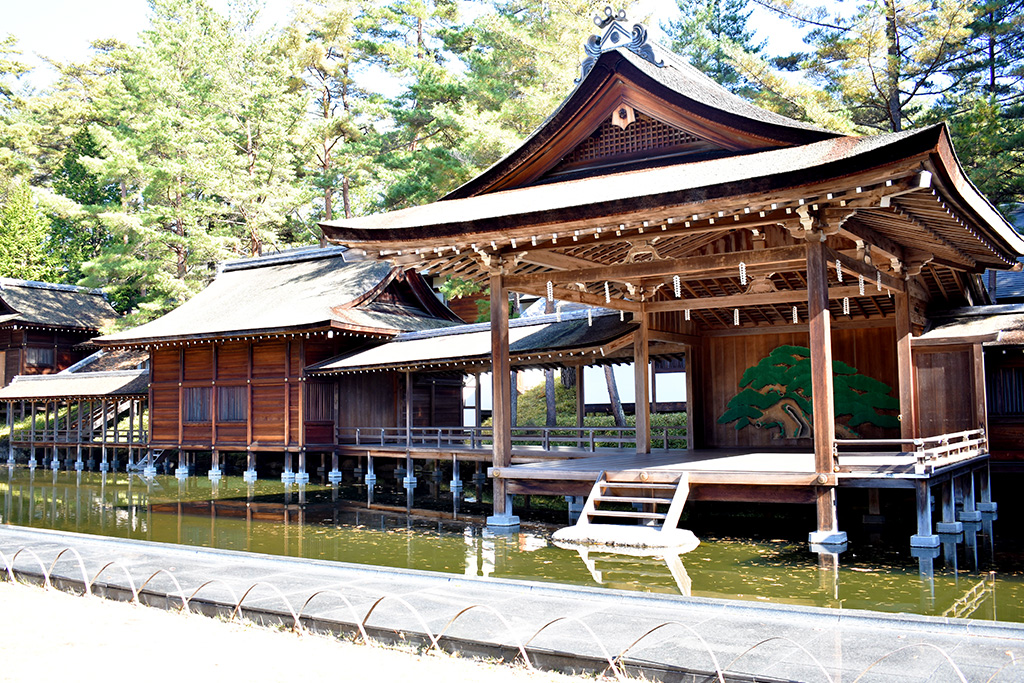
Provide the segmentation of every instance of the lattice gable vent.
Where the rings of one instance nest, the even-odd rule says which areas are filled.
[[[688,155],[722,148],[689,132],[666,124],[630,108],[619,108],[586,139],[564,157],[548,174],[554,174],[578,170],[591,166],[601,166],[611,163],[626,162],[654,157]]]

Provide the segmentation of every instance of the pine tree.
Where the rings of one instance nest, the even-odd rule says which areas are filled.
[[[927,115],[927,121],[948,120],[959,156],[973,182],[994,202],[1007,208],[1014,204],[1024,202],[1024,18],[1024,0],[992,0],[982,4],[976,21],[970,26],[972,33],[963,58],[956,68],[954,86]]]
[[[55,278],[56,268],[50,257],[46,242],[48,237],[48,223],[37,205],[31,188],[25,180],[14,182],[9,188],[0,210],[0,276],[32,280],[50,281]]]
[[[17,40],[12,34],[0,39],[0,191],[14,178],[29,173],[32,168],[33,151],[29,142],[30,134],[24,115],[25,103],[18,81],[23,76],[31,69],[17,58],[22,53],[17,45]]]
[[[363,142],[382,118],[379,104],[380,96],[366,89],[364,68],[369,59],[363,50],[358,23],[363,13],[364,0],[307,0],[300,6],[296,21],[288,28],[286,40],[288,48],[303,71],[301,82],[310,95],[310,104],[308,133],[311,171],[309,179],[318,191],[322,203],[316,213],[318,217],[331,221],[338,214],[348,218],[364,210],[372,162],[372,148]]]
[[[915,119],[929,99],[948,91],[952,86],[951,75],[962,58],[976,12],[974,6],[961,0],[868,0],[859,4],[851,16],[830,17],[824,7],[802,8],[791,0],[761,0],[763,4],[811,29],[806,39],[816,47],[800,64],[811,78],[832,95],[849,111],[854,122],[868,129],[898,131],[915,124]]]
[[[460,124],[460,116],[466,89],[464,80],[446,66],[448,55],[443,38],[458,22],[457,3],[453,0],[398,0],[385,6],[367,8],[360,20],[363,47],[367,56],[403,85],[401,92],[387,101],[386,108],[392,127],[380,133],[377,142],[378,179],[383,186],[376,209],[391,210],[430,201],[471,177],[471,171],[456,152],[463,135]]]
[[[755,88],[753,83],[743,76],[729,56],[727,46],[753,55],[763,51],[764,43],[754,43],[754,33],[746,28],[751,12],[747,7],[747,0],[676,0],[680,16],[663,28],[672,39],[672,50],[688,59],[692,65],[731,91],[749,97],[753,96]]]

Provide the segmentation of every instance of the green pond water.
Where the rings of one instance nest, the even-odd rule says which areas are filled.
[[[1003,555],[992,547],[992,524],[973,530],[944,558],[919,560],[908,553],[908,537],[901,534],[889,543],[878,535],[850,541],[850,549],[839,555],[818,555],[797,538],[756,540],[697,532],[702,544],[685,555],[641,556],[560,548],[551,542],[552,525],[525,525],[518,533],[496,534],[473,524],[450,519],[438,521],[360,508],[358,500],[335,505],[338,489],[314,483],[300,487],[263,479],[249,486],[238,477],[226,477],[215,486],[203,476],[182,481],[163,475],[148,481],[136,475],[63,472],[6,468],[0,472],[0,523],[178,544],[485,577],[493,577],[753,601],[968,617],[978,619],[1024,622],[1024,574],[1017,554]]]

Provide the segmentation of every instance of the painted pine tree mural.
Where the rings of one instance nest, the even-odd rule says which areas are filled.
[[[810,352],[807,347],[784,345],[777,348],[745,371],[740,380],[741,390],[729,401],[726,412],[717,420],[723,425],[735,421],[737,431],[751,425],[759,428],[780,430],[774,438],[810,438],[813,412]],[[891,388],[883,382],[859,373],[857,369],[841,361],[833,361],[833,376],[837,435],[848,437],[858,436],[854,428],[867,424],[883,428],[898,428],[899,420],[889,412],[899,409],[899,400],[891,395]]]

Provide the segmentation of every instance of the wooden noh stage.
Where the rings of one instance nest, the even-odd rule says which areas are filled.
[[[836,510],[837,489],[906,487],[917,491],[918,545],[939,545],[931,519],[930,495],[935,487],[945,523],[954,524],[954,500],[963,499],[961,516],[972,517],[978,496],[988,505],[985,394],[980,340],[964,337],[916,343],[934,312],[988,300],[979,276],[986,268],[1010,269],[1024,250],[1024,242],[968,180],[956,157],[945,125],[874,136],[849,136],[789,119],[738,99],[664,49],[646,42],[646,30],[618,16],[602,24],[603,33],[590,39],[580,81],[556,111],[523,144],[479,176],[434,203],[379,215],[327,222],[321,226],[330,240],[406,268],[474,280],[489,288],[494,417],[490,457],[495,485],[493,524],[515,524],[511,493],[579,494],[605,469],[677,468],[689,471],[692,499],[812,501],[818,512],[812,542],[842,542]],[[660,452],[652,446],[648,401],[637,400],[635,449],[563,459],[555,449],[529,463],[515,464],[510,417],[509,297],[513,291],[611,309],[636,323],[628,347],[637,368],[647,368],[653,344],[671,343],[687,358],[688,451]],[[648,372],[636,372],[636,396],[649,396]]]

